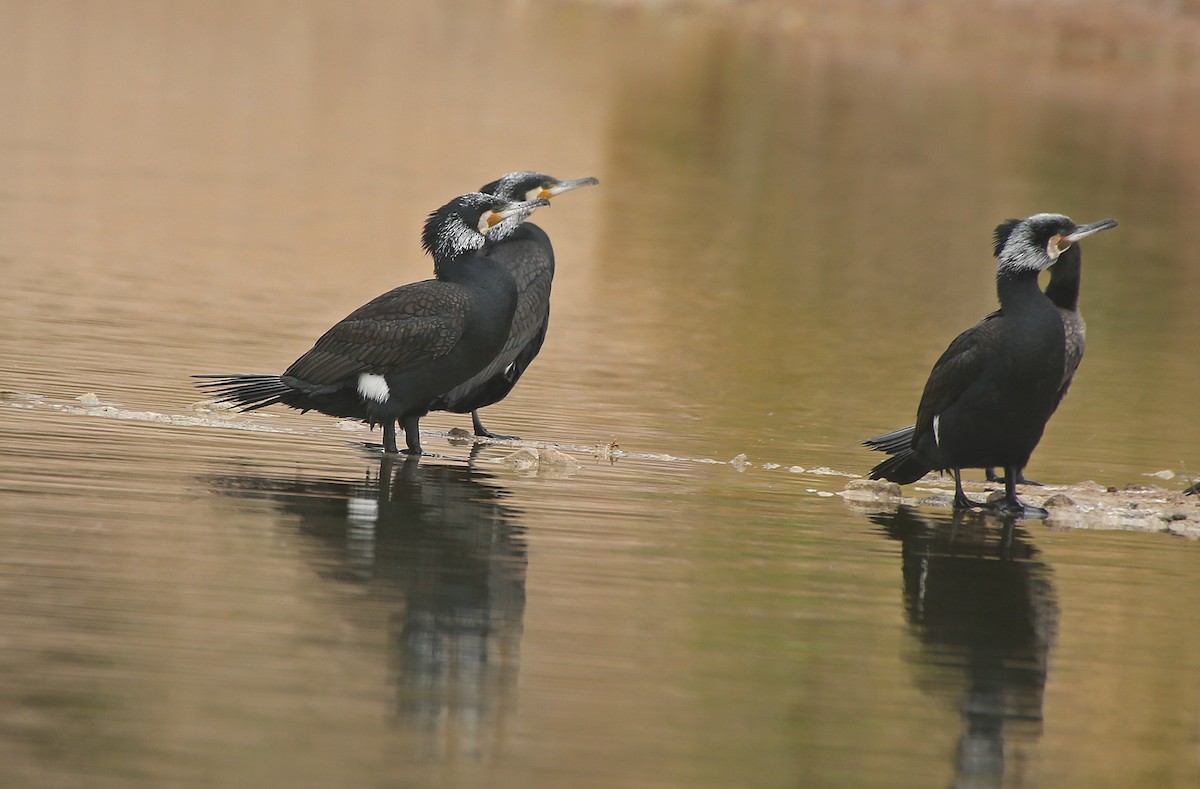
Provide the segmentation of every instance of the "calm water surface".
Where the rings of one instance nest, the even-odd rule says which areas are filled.
[[[1036,521],[1014,526],[932,507],[885,510],[852,506],[834,494],[874,462],[858,441],[910,421],[928,368],[954,334],[993,307],[990,230],[1001,218],[1054,209],[1087,221],[1114,215],[1122,228],[1087,244],[1083,304],[1089,323],[1089,356],[1029,468],[1046,482],[1147,483],[1147,472],[1200,470],[1196,419],[1200,206],[1200,67],[1093,31],[1079,39],[1049,28],[1018,50],[978,33],[915,38],[887,20],[815,17],[784,27],[599,3],[0,4],[0,767],[3,786],[713,786],[1194,786],[1200,783],[1200,561],[1197,545],[1161,534],[1058,530]],[[485,413],[489,427],[563,445],[580,468],[526,473],[503,463],[512,447],[454,445],[445,432],[468,421],[445,413],[424,420],[431,459],[389,461],[369,446],[379,435],[280,410],[240,417],[197,410],[189,373],[280,371],[331,323],[378,292],[430,273],[416,241],[424,215],[450,197],[521,167],[602,180],[538,213],[559,254],[552,327],[544,351],[509,400]]]

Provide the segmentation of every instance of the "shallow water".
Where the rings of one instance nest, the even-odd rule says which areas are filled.
[[[1053,29],[1016,51],[990,40],[938,36],[919,45],[885,20],[831,18],[767,27],[705,14],[592,4],[469,3],[126,6],[0,5],[0,390],[0,784],[56,786],[1194,786],[1200,779],[1200,557],[1196,544],[1163,534],[1061,530],[1033,520],[1013,527],[937,507],[865,508],[832,495],[876,461],[858,441],[910,421],[928,368],[953,335],[993,307],[989,231],[1003,217],[1056,209],[1086,221],[1114,215],[1122,227],[1087,243],[1083,304],[1089,324],[1088,358],[1029,467],[1044,482],[1184,486],[1147,473],[1196,471],[1200,268],[1194,260],[1200,192],[1195,63]],[[603,183],[561,198],[537,216],[559,254],[552,327],[544,350],[511,397],[483,415],[489,427],[560,446],[580,467],[525,470],[504,463],[514,449],[445,440],[466,418],[442,414],[423,420],[430,459],[381,460],[377,434],[321,417],[273,410],[240,416],[198,408],[191,372],[277,372],[346,311],[396,284],[429,276],[416,240],[423,216],[450,196],[525,166]]]

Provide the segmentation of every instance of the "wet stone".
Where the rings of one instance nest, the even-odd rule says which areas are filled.
[[[902,495],[902,489],[898,484],[883,480],[874,480],[861,479],[848,481],[843,492],[843,498],[852,501],[863,501],[867,502],[884,501],[899,499]]]

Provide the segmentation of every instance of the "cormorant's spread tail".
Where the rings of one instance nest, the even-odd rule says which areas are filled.
[[[911,447],[915,426],[910,425],[866,440],[862,443],[872,449],[878,451],[882,451],[892,455],[895,455]]]
[[[929,473],[932,469],[916,460],[909,449],[905,449],[875,466],[868,475],[872,480],[885,479],[900,484],[910,484],[917,481]]]
[[[236,404],[244,411],[254,410],[278,403],[285,403],[285,397],[296,392],[284,382],[279,375],[255,374],[241,375],[194,375],[193,378],[206,379],[196,384],[200,388],[215,396],[216,401]]]

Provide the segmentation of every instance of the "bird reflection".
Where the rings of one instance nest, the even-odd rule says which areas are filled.
[[[922,648],[916,658],[919,688],[932,695],[951,695],[956,699],[963,724],[956,751],[954,786],[966,788],[1033,785],[1032,750],[1041,734],[1043,698],[1049,655],[1056,636],[1059,613],[1048,567],[1036,558],[1038,552],[1015,522],[975,513],[955,512],[952,517],[937,519],[904,505],[894,512],[869,516],[891,539],[900,540],[906,617]]]
[[[364,586],[369,600],[393,607],[388,626],[389,673],[395,686],[397,720],[406,728],[428,734],[423,745],[428,755],[480,759],[490,755],[504,729],[504,721],[514,708],[525,597],[526,545],[518,511],[504,502],[507,492],[490,481],[490,475],[465,467],[426,464],[384,457],[377,473],[358,483],[320,480],[296,481],[243,477],[210,480],[225,494],[269,498],[284,512],[299,518],[299,531],[320,545],[316,560],[319,575],[332,582]]]

